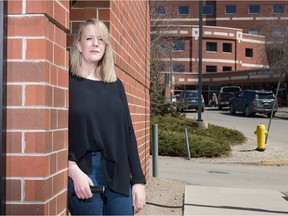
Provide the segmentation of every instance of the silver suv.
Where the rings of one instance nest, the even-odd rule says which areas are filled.
[[[277,99],[275,104],[274,111],[273,108],[273,104],[275,100],[275,96],[273,92],[272,91],[258,90],[243,90],[237,95],[231,98],[229,104],[230,108],[230,112],[231,114],[235,114],[235,112],[240,112],[244,113],[245,116],[251,116],[257,114],[255,113],[260,113],[268,115],[268,117],[273,116],[274,116],[278,109]]]

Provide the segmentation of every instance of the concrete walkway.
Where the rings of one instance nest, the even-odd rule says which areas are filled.
[[[193,215],[231,215],[262,215],[288,215],[288,201],[283,194],[276,190],[256,189],[234,188],[222,187],[200,186],[195,186],[187,185],[185,187],[184,210],[184,216]]]

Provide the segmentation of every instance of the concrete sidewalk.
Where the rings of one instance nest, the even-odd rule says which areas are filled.
[[[195,186],[187,185],[185,187],[184,210],[184,216],[193,215],[193,216],[200,215],[244,215],[262,215],[288,215],[288,203],[287,196],[285,199],[285,195],[275,190],[257,189],[235,188],[222,187],[200,186]]]

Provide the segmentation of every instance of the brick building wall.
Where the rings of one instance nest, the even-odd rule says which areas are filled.
[[[150,120],[150,104],[149,93],[150,67],[149,63],[150,51],[149,13],[148,1],[136,1],[132,3],[124,1],[70,1],[75,3],[72,7],[69,0],[40,0],[36,1],[20,0],[7,1],[7,50],[7,66],[5,80],[5,100],[4,105],[6,122],[4,124],[5,135],[4,166],[4,212],[8,215],[67,215],[67,169],[68,125],[68,87],[69,53],[67,47],[73,38],[73,34],[79,23],[87,18],[96,17],[106,22],[109,27],[112,38],[112,43],[115,53],[117,75],[123,82],[126,90],[133,122],[138,142],[138,146],[142,167],[147,177],[149,172]]]
[[[212,0],[202,2],[205,9],[210,8],[213,14],[203,14],[203,47],[202,52],[203,56],[203,65],[202,69],[203,75],[203,90],[207,92],[209,97],[210,87],[213,92],[220,90],[221,85],[237,83],[245,87],[248,82],[247,88],[275,88],[279,74],[267,75],[265,70],[268,66],[265,49],[265,38],[260,34],[266,31],[272,34],[277,34],[281,33],[281,25],[285,26],[287,15],[288,1],[237,1],[233,0],[221,1]],[[171,74],[172,78],[172,91],[177,94],[184,89],[193,89],[197,88],[198,80],[197,76],[198,70],[198,38],[193,36],[198,34],[199,30],[199,1],[150,1],[151,19],[151,38],[159,35],[161,31],[164,38],[171,37],[185,39],[185,50],[172,51],[172,64],[182,65],[183,71],[174,71],[170,73],[169,62],[169,53],[166,57],[162,57],[168,66],[168,69],[160,71]],[[206,52],[206,42],[212,42],[217,43],[217,52]],[[232,44],[232,52],[223,52],[223,43],[228,43]],[[255,80],[250,74],[250,70],[254,70],[261,79]],[[259,5],[259,11],[249,12],[251,5]],[[170,97],[170,84],[166,86],[166,98]],[[235,10],[226,11],[226,7],[231,6],[235,6]],[[251,49],[254,54],[246,56],[246,51],[251,53]],[[250,86],[251,81],[257,85]],[[245,76],[241,73],[245,70]],[[241,79],[244,77],[250,80]],[[264,69],[260,73],[259,69]],[[231,71],[232,75],[226,71]],[[221,76],[217,73],[223,73]],[[182,8],[182,12],[178,9]]]

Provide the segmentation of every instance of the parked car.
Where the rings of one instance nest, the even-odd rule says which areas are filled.
[[[219,110],[222,110],[223,107],[229,107],[229,102],[230,98],[232,98],[235,94],[239,94],[239,93],[241,90],[242,89],[238,86],[225,86],[220,89],[220,92],[218,96],[218,106]]]
[[[267,117],[274,116],[278,109],[277,99],[274,109],[273,111],[273,104],[275,100],[275,96],[273,92],[272,91],[258,90],[243,90],[237,95],[236,95],[230,99],[230,103],[229,104],[230,108],[230,112],[231,114],[235,114],[236,112],[240,112],[244,113],[245,116],[251,116],[257,113],[261,113],[269,116]]]
[[[187,102],[188,106],[188,109],[194,109],[198,110],[198,90],[184,90],[180,93],[179,100],[179,101],[186,102]],[[201,95],[201,111],[204,112],[205,107],[205,103],[203,95]]]

